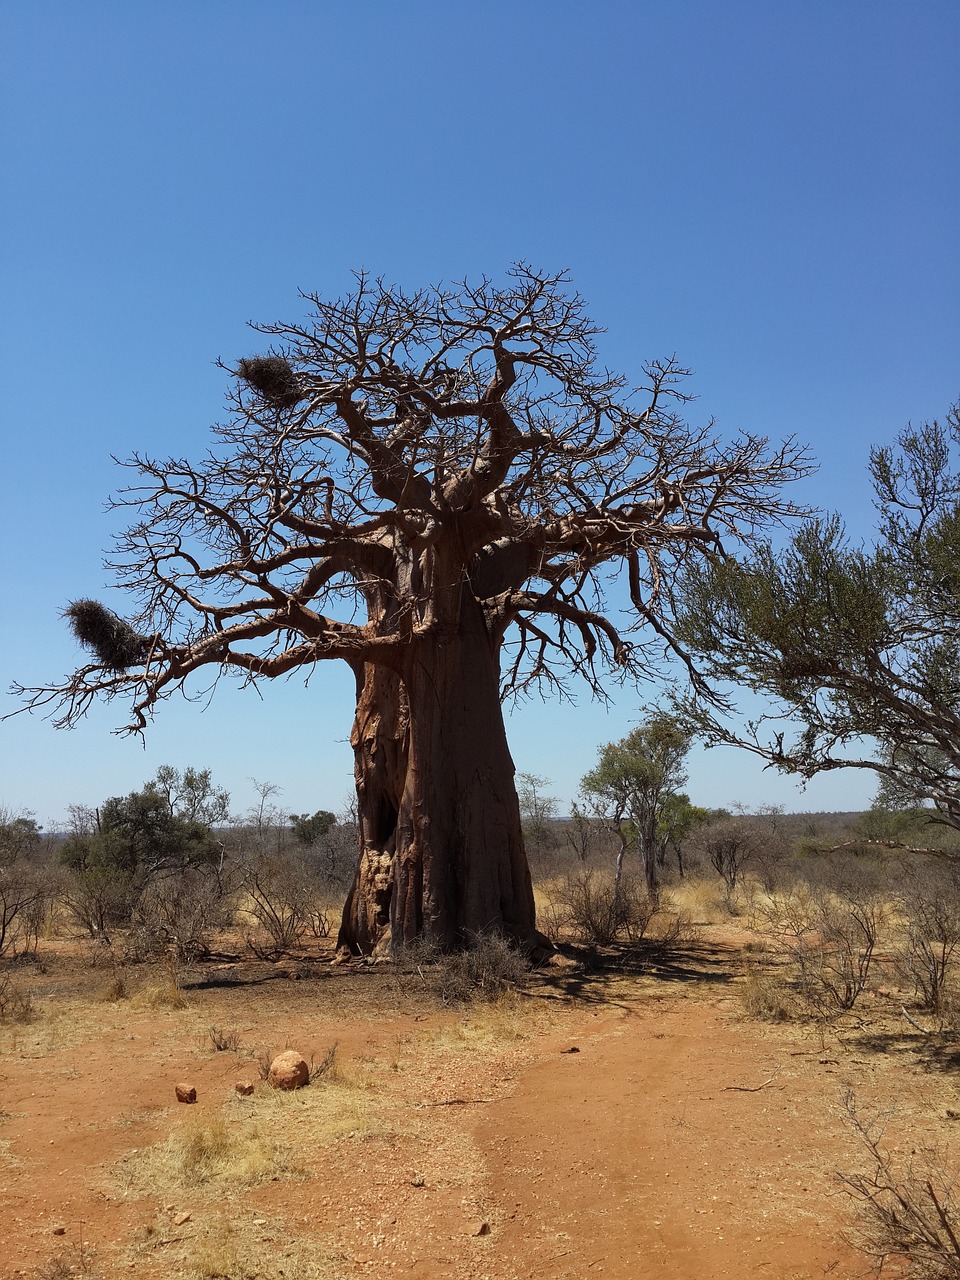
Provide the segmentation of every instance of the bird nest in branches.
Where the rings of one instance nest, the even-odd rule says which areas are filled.
[[[95,600],[84,599],[70,603],[64,614],[69,620],[74,634],[79,641],[92,650],[103,667],[120,672],[145,660],[149,649],[150,640],[140,635],[124,620]]]
[[[254,356],[238,360],[237,371],[239,376],[271,405],[278,408],[290,408],[303,398],[304,394],[296,374],[287,360],[279,356]]]

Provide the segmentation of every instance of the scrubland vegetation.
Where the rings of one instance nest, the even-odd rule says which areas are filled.
[[[618,876],[623,834],[578,810],[571,819],[558,819],[544,779],[528,779],[521,793],[541,929],[557,950],[540,969],[495,933],[450,956],[410,947],[385,966],[356,958],[345,972],[375,977],[383,998],[456,1013],[467,1025],[477,1009],[490,1008],[486,1032],[497,1041],[516,1023],[518,998],[571,976],[601,985],[644,975],[656,982],[678,964],[695,969],[722,953],[733,969],[739,1017],[817,1037],[826,1061],[872,1044],[908,1045],[915,1073],[960,1062],[960,838],[921,811],[875,808],[865,814],[786,814],[778,810],[701,813],[679,841],[660,845],[656,896],[634,847],[628,847]],[[28,816],[6,815],[0,831],[0,1024],[9,1031],[43,1025],[65,990],[43,979],[72,954],[84,998],[107,1007],[180,1016],[221,970],[273,971],[308,985],[330,969],[339,907],[351,881],[357,836],[348,816],[284,814],[271,787],[262,787],[258,810],[242,822],[226,822],[226,801],[202,770],[164,771],[138,794],[74,813],[72,831],[45,835]],[[312,1069],[325,1088],[306,1112],[259,1115],[274,1103],[264,1094],[252,1112],[197,1116],[140,1153],[123,1174],[132,1188],[246,1186],[299,1176],[297,1127],[307,1122],[332,1140],[385,1122],[356,1064],[342,1063],[333,1046],[319,1050]],[[844,1106],[862,1147],[861,1164],[836,1172],[858,1209],[858,1246],[878,1259],[898,1259],[919,1276],[960,1275],[960,1212],[952,1192],[951,1156],[918,1148],[905,1158],[889,1148],[877,1117],[851,1093]],[[242,1028],[217,1023],[204,1032],[208,1051],[231,1056],[257,1080],[277,1045],[256,1044]],[[218,1238],[204,1247],[223,1262],[176,1274],[247,1275],[226,1265],[240,1246]]]

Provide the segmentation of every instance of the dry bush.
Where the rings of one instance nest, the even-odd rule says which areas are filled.
[[[570,932],[578,941],[597,946],[608,946],[621,939],[637,942],[645,937],[658,908],[648,896],[644,880],[624,874],[618,891],[612,876],[591,868],[580,867],[547,887],[545,893],[547,903],[543,923],[554,939],[564,932]]]
[[[134,900],[130,878],[106,867],[96,866],[83,871],[70,873],[63,895],[66,906],[76,923],[92,938],[109,940],[109,934],[113,927],[129,923]]]
[[[129,986],[125,975],[118,970],[113,976],[98,992],[98,998],[105,1003],[116,1003],[127,998],[129,994]]]
[[[167,940],[163,934],[155,930],[150,923],[140,920],[120,937],[116,948],[123,962],[130,965],[139,965],[156,961],[167,953]]]
[[[317,1080],[324,1079],[330,1080],[338,1077],[337,1061],[338,1043],[334,1041],[319,1060],[315,1060],[312,1054],[309,1065],[309,1082],[314,1084]]]
[[[925,867],[912,870],[897,903],[906,923],[905,939],[894,960],[900,978],[911,984],[920,1007],[941,1018],[948,1014],[949,992],[955,957],[960,946],[960,889],[956,875],[945,869]]]
[[[472,939],[469,949],[436,958],[431,970],[432,986],[445,1004],[459,1005],[498,1001],[526,977],[527,964],[523,955],[498,933],[486,933]]]
[[[308,914],[307,921],[311,934],[318,939],[325,939],[330,935],[331,925],[330,911],[325,908],[314,907]]]
[[[777,1022],[788,1020],[796,1015],[796,997],[782,977],[754,961],[747,961],[744,980],[737,993],[740,1006],[746,1016],[764,1021]]]
[[[853,1008],[868,983],[878,943],[890,916],[888,904],[874,890],[873,885],[846,881],[830,889],[802,884],[790,891],[774,892],[756,903],[751,927],[766,938],[771,938],[791,967],[791,984],[807,1008],[818,1017],[831,1017]]]
[[[406,992],[411,981],[417,990],[431,994],[447,1005],[491,1004],[505,999],[526,976],[528,965],[526,957],[498,933],[492,932],[475,936],[466,950],[445,954],[423,941],[397,950],[394,956],[393,974],[400,991]]]
[[[32,1001],[29,994],[22,992],[11,980],[8,974],[0,974],[0,1024],[8,1022],[25,1022],[30,1020],[34,1012]]]
[[[0,956],[35,952],[46,914],[50,895],[48,887],[41,873],[28,864],[15,863],[0,867]]]
[[[211,933],[229,926],[233,910],[217,871],[208,867],[197,867],[158,877],[149,884],[139,898],[133,913],[133,922],[141,937],[160,949],[173,948],[179,961],[186,962],[204,958],[209,955]]]
[[[208,1031],[209,1039],[215,1051],[220,1052],[234,1052],[239,1050],[241,1042],[239,1032],[215,1026],[211,1026]]]
[[[54,1256],[35,1273],[35,1280],[73,1280],[76,1273],[73,1265],[65,1253],[61,1253]]]
[[[274,960],[284,953],[296,948],[312,924],[316,906],[315,889],[302,858],[287,854],[281,854],[269,858],[262,856],[246,869],[241,880],[245,909],[262,929],[262,939],[248,935],[247,942],[254,954],[263,959]]]
[[[955,1177],[948,1170],[940,1153],[935,1148],[912,1153],[910,1160],[900,1167],[883,1144],[883,1124],[876,1119],[868,1120],[858,1111],[852,1094],[848,1091],[844,1099],[848,1122],[869,1157],[871,1167],[868,1173],[840,1173],[837,1180],[854,1199],[858,1209],[858,1226],[852,1243],[876,1260],[878,1272],[888,1262],[900,1263],[902,1273],[923,1280],[960,1280],[960,1207],[955,1194]]]

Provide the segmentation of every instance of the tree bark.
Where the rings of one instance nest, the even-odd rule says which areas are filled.
[[[532,884],[523,843],[513,764],[507,743],[500,700],[498,655],[480,606],[468,587],[462,589],[457,626],[412,639],[402,661],[402,682],[389,670],[364,675],[354,732],[361,833],[360,859],[355,882],[344,910],[338,946],[358,955],[423,942],[443,952],[471,946],[485,932],[497,931],[526,949],[546,942],[536,931]]]
[[[353,884],[344,905],[337,945],[339,954],[367,955],[390,945],[390,914],[398,818],[407,765],[409,718],[405,689],[396,673],[387,667],[364,664],[357,669],[357,707],[351,736],[357,797],[359,858]]]

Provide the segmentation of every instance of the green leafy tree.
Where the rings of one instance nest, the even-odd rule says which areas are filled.
[[[960,409],[954,406],[943,423],[936,421],[902,431],[895,446],[872,449],[869,465],[880,518],[876,545],[869,549],[850,545],[838,516],[815,520],[795,534],[783,552],[763,544],[747,560],[725,559],[689,566],[682,587],[679,635],[714,683],[760,693],[772,710],[745,725],[736,721],[734,697],[684,697],[680,702],[686,723],[703,733],[708,742],[740,745],[802,779],[840,768],[870,769],[882,778],[886,795],[897,794],[897,809],[928,807],[929,818],[960,831],[960,476],[953,460],[960,445]],[[864,751],[864,740],[873,740],[877,749]]]
[[[657,860],[660,867],[665,865],[667,852],[672,851],[676,858],[680,877],[684,877],[683,847],[693,832],[710,820],[710,811],[692,804],[687,794],[679,792],[666,796],[662,802],[656,828]]]
[[[291,814],[290,819],[294,837],[298,844],[309,847],[318,843],[337,823],[336,815],[329,811],[319,810],[312,814]]]
[[[623,739],[602,747],[597,765],[581,781],[581,793],[594,812],[618,836],[619,846],[616,862],[616,887],[621,886],[625,853],[635,844],[640,857],[649,895],[655,902],[658,898],[661,857],[671,818],[680,816],[675,797],[688,778],[684,764],[691,745],[691,735],[671,716],[658,712]]]
[[[133,905],[147,886],[162,875],[185,873],[192,868],[217,866],[223,847],[205,818],[225,811],[228,804],[226,793],[215,793],[216,797],[198,805],[196,787],[183,788],[183,777],[198,778],[209,772],[188,770],[184,776],[166,766],[140,791],[106,800],[96,813],[94,829],[75,832],[64,844],[59,859],[76,877],[75,909],[91,933],[103,932],[108,925],[128,922]]]
[[[170,815],[179,819],[211,828],[225,823],[229,818],[229,795],[226,790],[213,785],[211,769],[200,770],[189,767],[182,771],[168,765],[159,767],[155,779],[147,786],[165,798]]]

